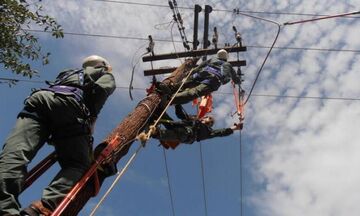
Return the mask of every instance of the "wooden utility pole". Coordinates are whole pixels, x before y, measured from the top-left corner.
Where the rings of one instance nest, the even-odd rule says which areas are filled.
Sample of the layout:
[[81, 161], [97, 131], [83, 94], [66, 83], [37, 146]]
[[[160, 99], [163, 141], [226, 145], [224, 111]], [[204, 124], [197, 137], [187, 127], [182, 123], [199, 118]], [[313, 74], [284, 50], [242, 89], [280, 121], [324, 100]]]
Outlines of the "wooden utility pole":
[[[147, 121], [152, 115], [158, 111], [162, 111], [159, 105], [167, 102], [165, 97], [161, 97], [160, 93], [153, 92], [141, 101], [138, 104], [132, 112], [110, 133], [102, 144], [106, 144], [106, 146], [95, 159], [95, 162], [89, 170], [79, 182], [86, 183], [81, 186], [78, 182], [70, 192], [71, 196], [66, 197], [51, 216], [62, 216], [77, 215], [91, 197], [96, 193], [94, 190], [96, 183], [100, 188], [106, 177], [106, 175], [97, 169], [98, 165], [110, 162], [116, 164], [129, 150], [137, 135], [143, 130], [146, 125], [151, 124]], [[185, 77], [196, 64], [199, 58], [192, 58], [194, 59], [189, 59], [179, 67], [167, 78], [161, 83], [168, 85], [171, 83], [178, 83]], [[94, 178], [94, 174], [97, 170], [98, 178]]]

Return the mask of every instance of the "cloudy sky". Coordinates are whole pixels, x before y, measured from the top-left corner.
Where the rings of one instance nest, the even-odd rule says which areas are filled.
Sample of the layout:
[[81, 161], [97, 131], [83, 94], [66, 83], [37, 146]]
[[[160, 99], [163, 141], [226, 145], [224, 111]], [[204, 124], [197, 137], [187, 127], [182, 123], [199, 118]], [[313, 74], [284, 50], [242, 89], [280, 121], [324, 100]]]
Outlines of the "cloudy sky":
[[[351, 18], [341, 18], [281, 27], [279, 38], [261, 74], [246, 108], [245, 126], [241, 134], [241, 149], [239, 132], [227, 137], [180, 146], [175, 150], [167, 150], [166, 155], [169, 177], [168, 181], [163, 151], [156, 141], [150, 141], [100, 208], [97, 215], [173, 215], [168, 184], [171, 188], [175, 215], [245, 215], [249, 216], [344, 215], [358, 215], [360, 198], [359, 191], [360, 173], [358, 169], [360, 162], [360, 87], [359, 82], [360, 18]], [[42, 72], [32, 80], [51, 80], [62, 68], [79, 67], [83, 58], [92, 54], [104, 56], [112, 63], [118, 87], [104, 108], [99, 118], [95, 134], [95, 143], [99, 143], [136, 105], [145, 95], [144, 88], [148, 87], [151, 78], [143, 76], [143, 69], [148, 69], [152, 66], [139, 60], [147, 45], [147, 36], [152, 35], [155, 40], [155, 54], [184, 51], [176, 24], [172, 25], [172, 13], [166, 1], [155, 0], [121, 1], [42, 1], [45, 9], [63, 26], [64, 32], [97, 35], [97, 37], [66, 34], [64, 39], [53, 39], [47, 34], [35, 33], [43, 44], [43, 48], [52, 53], [50, 65], [44, 66], [34, 63], [34, 67]], [[236, 43], [232, 26], [236, 26], [243, 36], [243, 44], [248, 47], [247, 52], [240, 54], [240, 58], [247, 61], [247, 66], [242, 68], [245, 75], [243, 87], [248, 93], [260, 66], [277, 33], [276, 25], [231, 12], [235, 9], [280, 23], [308, 19], [318, 15], [330, 15], [356, 11], [360, 2], [355, 0], [301, 1], [260, 0], [248, 1], [178, 1], [188, 39], [192, 41], [193, 9], [194, 4], [211, 5], [214, 10], [210, 15], [210, 29], [216, 26], [219, 32], [219, 47], [225, 43]], [[4, 140], [14, 124], [16, 116], [31, 88], [40, 87], [39, 83], [22, 82], [11, 88], [6, 85], [0, 85], [1, 106], [0, 129], [0, 139]], [[217, 121], [215, 127], [229, 127], [237, 120], [230, 116], [235, 110], [230, 86], [222, 86], [214, 96], [214, 114]], [[57, 166], [20, 197], [24, 206], [41, 196], [41, 190], [57, 172]], [[98, 197], [91, 199], [79, 215], [88, 215], [114, 179], [109, 177], [104, 184]], [[134, 80], [134, 101], [130, 100], [127, 88], [131, 77], [131, 68], [138, 60]], [[154, 68], [165, 66], [178, 66], [182, 60], [154, 62]], [[139, 144], [135, 142], [128, 155], [117, 164], [120, 170]], [[53, 149], [47, 145], [39, 154], [33, 165]], [[199, 24], [199, 39], [203, 36], [203, 12]], [[2, 73], [2, 77], [23, 78], [7, 73]], [[236, 60], [236, 54], [230, 54], [231, 60]], [[189, 105], [187, 111], [195, 112]], [[105, 35], [114, 37], [99, 37]], [[242, 175], [240, 166], [242, 161]]]

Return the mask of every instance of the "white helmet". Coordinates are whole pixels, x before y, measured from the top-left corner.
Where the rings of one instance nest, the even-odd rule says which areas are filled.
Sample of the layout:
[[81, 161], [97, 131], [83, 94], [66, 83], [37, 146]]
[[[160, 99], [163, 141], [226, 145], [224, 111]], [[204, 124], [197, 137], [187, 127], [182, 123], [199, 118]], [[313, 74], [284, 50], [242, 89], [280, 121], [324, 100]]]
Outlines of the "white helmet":
[[91, 55], [91, 56], [86, 57], [83, 61], [82, 67], [84, 68], [89, 67], [97, 67], [102, 66], [106, 67], [108, 72], [112, 71], [111, 70], [111, 66], [109, 62], [104, 58], [100, 56], [95, 55]]
[[217, 52], [217, 56], [218, 58], [226, 61], [228, 58], [228, 52], [226, 50], [222, 49], [221, 49]]

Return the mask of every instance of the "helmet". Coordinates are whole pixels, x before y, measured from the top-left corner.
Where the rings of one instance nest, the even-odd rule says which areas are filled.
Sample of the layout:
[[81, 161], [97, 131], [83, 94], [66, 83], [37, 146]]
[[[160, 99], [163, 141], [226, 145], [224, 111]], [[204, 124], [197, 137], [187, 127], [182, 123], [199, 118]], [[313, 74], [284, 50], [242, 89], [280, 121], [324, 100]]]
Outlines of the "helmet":
[[89, 67], [97, 67], [101, 66], [105, 67], [108, 72], [112, 71], [111, 70], [111, 66], [109, 62], [104, 58], [100, 56], [95, 55], [91, 55], [91, 56], [86, 57], [83, 61], [82, 67], [84, 68]]
[[220, 49], [217, 53], [217, 56], [219, 59], [226, 60], [228, 59], [228, 52], [225, 50], [224, 49]]

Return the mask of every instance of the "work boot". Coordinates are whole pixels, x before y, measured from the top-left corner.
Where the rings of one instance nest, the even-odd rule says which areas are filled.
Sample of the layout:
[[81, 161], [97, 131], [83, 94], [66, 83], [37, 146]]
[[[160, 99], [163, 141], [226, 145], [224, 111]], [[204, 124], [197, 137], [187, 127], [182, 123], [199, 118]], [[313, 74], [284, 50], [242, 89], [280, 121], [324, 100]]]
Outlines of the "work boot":
[[40, 216], [40, 213], [38, 212], [34, 209], [30, 207], [28, 207], [24, 209], [20, 212], [20, 216]]
[[170, 95], [172, 94], [172, 90], [165, 84], [161, 82], [157, 82], [155, 83], [156, 89], [156, 91], [162, 95]]
[[20, 216], [50, 216], [52, 213], [52, 211], [43, 205], [43, 204], [39, 199], [38, 201], [34, 201], [31, 205], [20, 212]]

